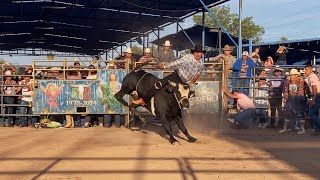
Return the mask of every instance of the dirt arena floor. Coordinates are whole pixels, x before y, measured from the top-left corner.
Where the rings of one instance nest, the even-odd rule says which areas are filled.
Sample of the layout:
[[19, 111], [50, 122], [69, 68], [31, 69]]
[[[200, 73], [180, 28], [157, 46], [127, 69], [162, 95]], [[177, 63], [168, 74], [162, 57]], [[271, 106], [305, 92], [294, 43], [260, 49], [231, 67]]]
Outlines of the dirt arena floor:
[[210, 119], [195, 119], [188, 122], [189, 132], [199, 140], [193, 144], [187, 142], [184, 135], [175, 130], [175, 135], [182, 145], [178, 146], [169, 144], [165, 137], [164, 130], [156, 123], [151, 123], [141, 128], [128, 129], [123, 127], [119, 128], [113, 127], [109, 128], [95, 127], [97, 128], [51, 129], [17, 128], [0, 128], [0, 179], [39, 179], [43, 180], [50, 179], [99, 179], [118, 180], [122, 179], [137, 180], [200, 180], [225, 179], [251, 179], [255, 180], [266, 179], [320, 179], [320, 136], [310, 136], [310, 132], [301, 136], [291, 133], [280, 135], [275, 131], [270, 129], [234, 130], [226, 127], [226, 122], [216, 121]]

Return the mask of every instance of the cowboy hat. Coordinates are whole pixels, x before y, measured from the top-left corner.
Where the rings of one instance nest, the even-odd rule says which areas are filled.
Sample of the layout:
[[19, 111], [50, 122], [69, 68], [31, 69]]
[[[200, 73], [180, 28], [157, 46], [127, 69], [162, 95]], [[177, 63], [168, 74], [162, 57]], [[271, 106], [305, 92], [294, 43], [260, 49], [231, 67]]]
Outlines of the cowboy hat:
[[192, 48], [191, 50], [192, 55], [194, 52], [199, 52], [206, 53], [206, 50], [203, 50], [202, 46], [198, 44], [196, 44], [193, 50]]
[[4, 75], [7, 76], [12, 76], [12, 72], [9, 70], [8, 70], [4, 72]]
[[166, 40], [164, 44], [162, 44], [166, 47], [171, 47], [172, 46], [169, 40]]
[[146, 48], [144, 52], [145, 53], [151, 53], [151, 52], [150, 48]]
[[296, 69], [291, 69], [289, 75], [300, 75], [300, 72]]
[[225, 45], [223, 49], [225, 51], [232, 51], [231, 47], [229, 45]]
[[132, 51], [130, 47], [129, 47], [123, 52], [127, 53], [132, 54]]
[[276, 66], [274, 69], [274, 71], [283, 71], [285, 70], [279, 67], [280, 66]]

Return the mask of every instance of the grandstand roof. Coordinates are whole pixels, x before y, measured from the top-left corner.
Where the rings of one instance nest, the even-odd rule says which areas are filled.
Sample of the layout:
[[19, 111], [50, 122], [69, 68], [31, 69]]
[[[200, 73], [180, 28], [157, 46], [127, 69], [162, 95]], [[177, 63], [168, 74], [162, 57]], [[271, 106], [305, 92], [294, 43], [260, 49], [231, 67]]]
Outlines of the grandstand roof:
[[[93, 55], [97, 54], [124, 43], [144, 33], [152, 31], [163, 25], [175, 22], [196, 12], [202, 9], [202, 5], [199, 0], [98, 0], [0, 0], [0, 50], [12, 50], [30, 48], [39, 48], [45, 50], [53, 50], [63, 52], [72, 52]], [[202, 0], [206, 5], [213, 6], [223, 3], [230, 0]]]
[[[172, 49], [180, 51], [182, 50], [189, 49], [193, 47], [193, 45], [183, 31], [179, 31], [178, 33], [168, 35], [159, 39], [152, 41], [152, 43], [158, 45], [162, 46], [163, 43], [164, 45], [165, 40], [169, 40], [172, 44]], [[202, 42], [202, 34], [203, 26], [199, 25], [197, 25], [190, 28], [184, 30], [188, 35], [193, 42], [196, 43], [201, 44]], [[211, 33], [210, 28], [205, 27], [205, 43], [207, 47], [219, 48], [218, 47], [218, 32], [212, 32]], [[226, 34], [222, 32], [222, 36], [221, 41], [222, 47], [227, 44], [233, 46], [234, 46], [233, 42], [230, 39]], [[231, 36], [235, 42], [238, 42], [238, 38], [233, 36]], [[248, 41], [243, 41], [243, 43], [248, 43]]]
[[[264, 60], [268, 57], [266, 56], [272, 56], [276, 61], [277, 57], [275, 55], [275, 54], [277, 50], [280, 45], [287, 47], [288, 51], [287, 57], [287, 61], [290, 65], [300, 61], [307, 60], [309, 60], [309, 64], [314, 57], [317, 59], [320, 58], [320, 38], [310, 38], [306, 39], [301, 39], [278, 42], [272, 42], [256, 44], [252, 45], [255, 47], [260, 47], [260, 55], [263, 61]], [[249, 45], [247, 44], [243, 45], [245, 49]]]

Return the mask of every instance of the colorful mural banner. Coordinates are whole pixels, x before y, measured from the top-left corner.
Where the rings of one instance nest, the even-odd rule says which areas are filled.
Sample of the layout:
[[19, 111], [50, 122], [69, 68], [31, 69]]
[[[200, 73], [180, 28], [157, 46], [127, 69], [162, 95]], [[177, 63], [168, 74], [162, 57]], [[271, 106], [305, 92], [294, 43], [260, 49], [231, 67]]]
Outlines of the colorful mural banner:
[[35, 91], [34, 98], [34, 114], [77, 114], [81, 113], [90, 114], [123, 114], [127, 113], [126, 109], [114, 98], [114, 94], [120, 90], [123, 79], [127, 73], [125, 70], [116, 70], [114, 71], [104, 70], [99, 71], [99, 80], [42, 80], [38, 81], [38, 87]]
[[97, 111], [96, 107], [99, 106], [99, 102], [97, 101], [97, 97], [96, 90], [98, 86], [99, 81], [93, 80], [66, 81], [57, 80], [42, 80], [38, 82], [38, 87], [34, 95], [34, 114], [63, 114], [76, 113], [80, 110], [76, 108], [86, 107], [84, 113], [89, 113]]
[[[122, 84], [122, 82], [127, 73], [125, 70], [104, 70], [99, 72], [99, 77], [100, 81], [98, 90], [99, 94], [98, 98], [100, 103], [101, 103], [101, 106], [97, 107], [99, 108], [99, 113], [112, 114], [122, 114], [127, 113], [127, 112], [123, 105], [116, 99], [115, 100], [114, 94], [118, 92], [121, 88]], [[128, 101], [128, 96], [126, 96], [124, 100]]]
[[198, 82], [198, 85], [191, 89], [195, 91], [195, 97], [193, 97], [189, 99], [190, 105], [189, 112], [192, 113], [196, 114], [203, 113], [220, 113], [221, 109], [221, 99], [220, 86], [220, 82], [218, 81], [201, 81], [203, 82]]

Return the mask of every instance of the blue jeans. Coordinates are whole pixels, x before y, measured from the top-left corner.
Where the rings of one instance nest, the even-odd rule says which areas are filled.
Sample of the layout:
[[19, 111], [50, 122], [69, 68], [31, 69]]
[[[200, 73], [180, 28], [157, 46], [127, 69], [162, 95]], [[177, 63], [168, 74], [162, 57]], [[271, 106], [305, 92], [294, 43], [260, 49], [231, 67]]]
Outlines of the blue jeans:
[[[20, 106], [20, 114], [32, 114], [32, 108], [28, 106]], [[19, 124], [22, 126], [27, 126], [28, 124], [28, 122], [27, 117], [23, 116], [20, 116], [20, 120]], [[27, 101], [21, 100], [20, 104], [23, 105], [28, 105], [31, 104]]]
[[262, 107], [256, 109], [256, 118], [259, 118], [259, 123], [266, 123], [267, 121], [267, 114], [266, 110], [268, 109], [264, 108], [260, 108]]
[[296, 127], [300, 126], [300, 128], [304, 128], [305, 123], [305, 119], [304, 119], [306, 111], [306, 104], [307, 102], [305, 97], [303, 96], [289, 96], [284, 108], [285, 110], [285, 115], [284, 113], [285, 119], [285, 124], [284, 126], [288, 128], [288, 127], [293, 126], [293, 123]]
[[253, 117], [254, 118], [256, 117], [255, 113], [256, 115], [256, 109], [254, 108], [251, 108], [247, 109], [243, 111], [236, 113], [234, 116], [235, 121], [239, 123], [242, 126], [246, 128], [248, 128], [253, 121]]
[[320, 132], [320, 120], [319, 116], [320, 100], [320, 96], [316, 96], [315, 103], [315, 105], [311, 106], [309, 112], [310, 116], [312, 120], [313, 128], [316, 130], [314, 131]]
[[249, 89], [250, 83], [250, 79], [244, 78], [243, 79], [241, 78], [239, 79], [237, 79], [237, 83], [236, 86], [238, 90], [239, 88], [240, 93], [242, 93], [248, 96], [249, 96]]
[[[15, 104], [15, 97], [5, 96], [4, 99], [4, 104]], [[6, 114], [15, 114], [15, 106], [12, 106], [8, 105], [7, 107], [6, 105]], [[9, 116], [7, 117], [8, 119], [6, 125], [7, 126], [11, 126], [14, 120], [14, 116]]]

